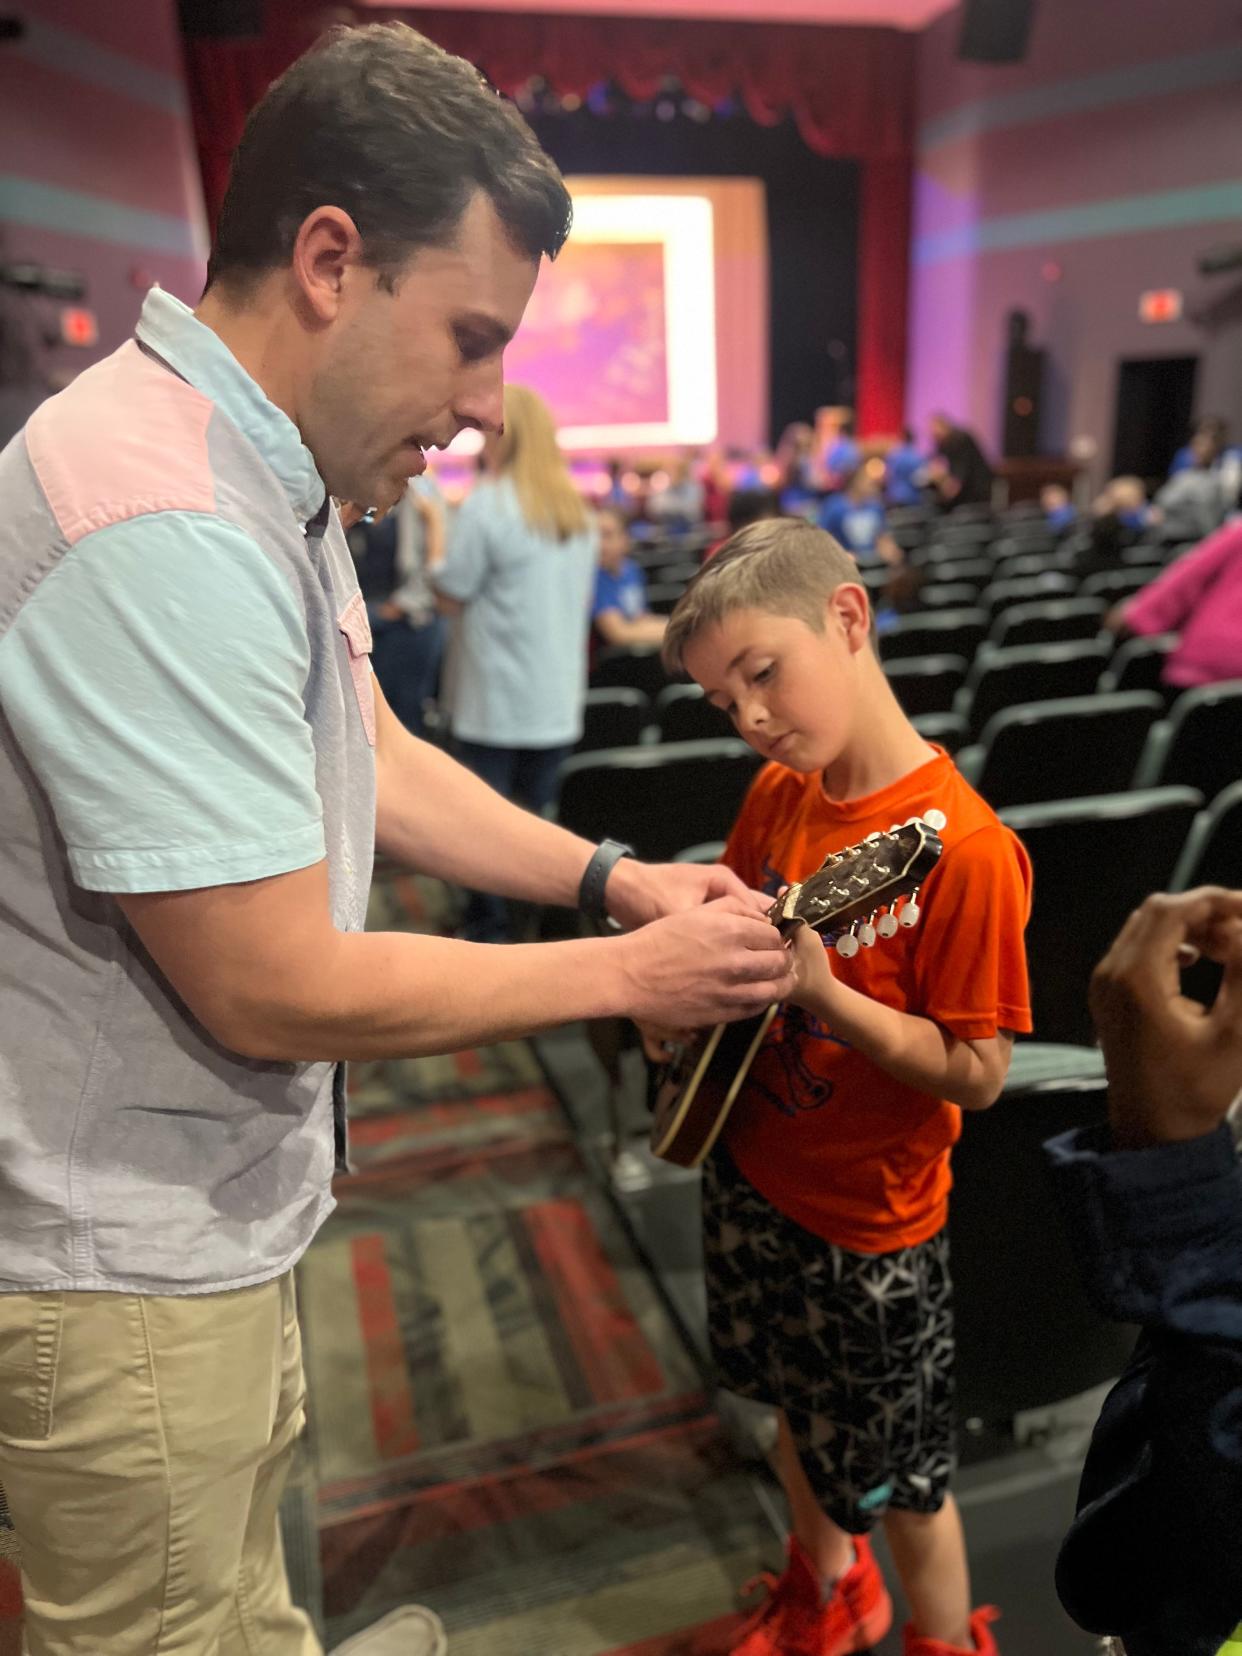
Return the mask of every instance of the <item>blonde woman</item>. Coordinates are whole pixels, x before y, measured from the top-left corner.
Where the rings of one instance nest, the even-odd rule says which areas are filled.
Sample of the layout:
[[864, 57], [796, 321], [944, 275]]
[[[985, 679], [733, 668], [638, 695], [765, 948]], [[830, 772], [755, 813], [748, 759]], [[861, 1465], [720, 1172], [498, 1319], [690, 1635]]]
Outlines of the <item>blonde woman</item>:
[[[450, 613], [458, 615], [447, 677], [452, 734], [458, 758], [500, 793], [537, 813], [554, 801], [559, 764], [581, 734], [586, 679], [590, 605], [597, 559], [597, 533], [560, 452], [551, 411], [532, 390], [512, 385], [505, 389], [503, 434], [486, 438], [483, 451], [484, 474], [458, 512], [435, 583]], [[502, 941], [509, 935], [503, 900], [475, 894], [467, 907], [465, 934], [476, 941]]]

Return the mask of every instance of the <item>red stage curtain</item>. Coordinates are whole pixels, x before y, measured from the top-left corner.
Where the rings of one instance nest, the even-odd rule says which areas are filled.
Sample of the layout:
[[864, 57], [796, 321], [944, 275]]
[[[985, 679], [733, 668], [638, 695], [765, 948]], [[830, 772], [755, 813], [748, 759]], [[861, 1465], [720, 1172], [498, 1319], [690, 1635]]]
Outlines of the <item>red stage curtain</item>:
[[[541, 75], [556, 92], [583, 97], [592, 86], [611, 79], [633, 100], [651, 100], [673, 76], [690, 96], [711, 103], [737, 93], [751, 119], [771, 125], [792, 114], [808, 147], [820, 154], [859, 159], [863, 163], [859, 241], [858, 427], [862, 435], [899, 429], [904, 386], [911, 164], [913, 142], [915, 36], [880, 28], [561, 17], [394, 8], [391, 13], [480, 67], [502, 92], [512, 94], [533, 75]], [[249, 109], [270, 83], [312, 40], [326, 13], [303, 0], [267, 0], [267, 33], [260, 41], [197, 40], [187, 43], [188, 79], [209, 217], [213, 223], [224, 193], [230, 159]]]
[[904, 410], [911, 219], [912, 168], [909, 159], [871, 158], [864, 162], [860, 204], [857, 345], [857, 424], [860, 435], [897, 435], [904, 422]]

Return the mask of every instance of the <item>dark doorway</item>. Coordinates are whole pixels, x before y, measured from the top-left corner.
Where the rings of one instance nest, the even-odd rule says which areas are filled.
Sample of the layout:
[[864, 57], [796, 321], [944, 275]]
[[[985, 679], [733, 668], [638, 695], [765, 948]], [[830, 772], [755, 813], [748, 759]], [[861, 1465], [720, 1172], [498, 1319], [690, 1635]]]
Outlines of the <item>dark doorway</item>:
[[1112, 475], [1137, 475], [1151, 485], [1164, 479], [1175, 453], [1187, 440], [1193, 416], [1198, 359], [1194, 357], [1159, 357], [1122, 360], [1119, 366]]

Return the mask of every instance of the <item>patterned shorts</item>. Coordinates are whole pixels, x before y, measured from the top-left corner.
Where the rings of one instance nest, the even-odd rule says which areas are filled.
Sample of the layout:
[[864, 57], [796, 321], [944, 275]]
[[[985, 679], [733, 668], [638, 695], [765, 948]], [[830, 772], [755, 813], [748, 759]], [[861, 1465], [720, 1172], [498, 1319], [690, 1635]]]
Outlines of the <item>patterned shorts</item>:
[[714, 1359], [727, 1389], [784, 1411], [809, 1481], [829, 1518], [851, 1533], [866, 1533], [888, 1507], [927, 1513], [940, 1509], [955, 1462], [952, 1299], [946, 1234], [881, 1256], [852, 1253], [820, 1239], [782, 1215], [746, 1181], [722, 1149], [704, 1167], [703, 1207], [709, 1331]]

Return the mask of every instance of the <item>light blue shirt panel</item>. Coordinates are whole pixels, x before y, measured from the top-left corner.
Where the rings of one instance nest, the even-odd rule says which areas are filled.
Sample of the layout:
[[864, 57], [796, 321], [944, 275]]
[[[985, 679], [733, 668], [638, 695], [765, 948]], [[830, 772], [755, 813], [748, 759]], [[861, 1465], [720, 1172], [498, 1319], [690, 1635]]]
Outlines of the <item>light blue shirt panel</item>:
[[0, 644], [0, 703], [51, 803], [76, 882], [89, 889], [122, 892], [189, 889], [253, 880], [312, 865], [326, 854], [313, 744], [301, 697], [310, 662], [305, 623], [292, 591], [251, 538], [234, 525], [205, 513], [165, 512], [105, 527], [78, 542], [35, 591]]
[[546, 747], [570, 744], [581, 734], [591, 607], [597, 558], [597, 535], [593, 528], [560, 543], [527, 524], [509, 479], [479, 482], [458, 511], [450, 534], [446, 558], [434, 577], [441, 592], [466, 604], [458, 623], [449, 672], [452, 730], [461, 739], [500, 746]]

